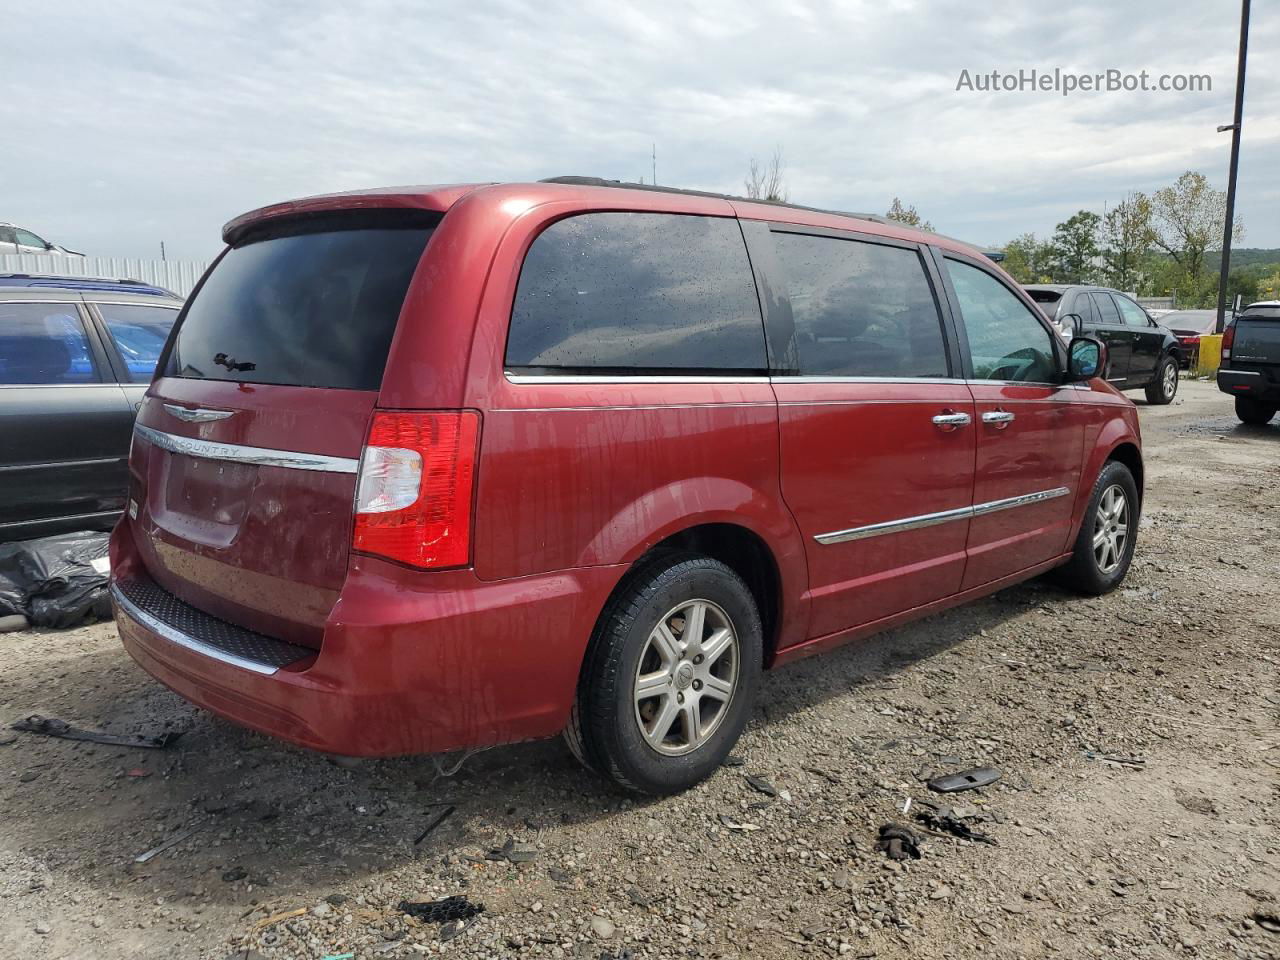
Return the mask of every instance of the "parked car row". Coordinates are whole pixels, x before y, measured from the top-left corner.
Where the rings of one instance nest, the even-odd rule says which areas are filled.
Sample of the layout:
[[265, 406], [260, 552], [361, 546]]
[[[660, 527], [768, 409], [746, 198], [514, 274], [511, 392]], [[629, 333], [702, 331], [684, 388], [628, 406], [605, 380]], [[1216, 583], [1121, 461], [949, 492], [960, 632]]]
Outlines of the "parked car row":
[[[569, 178], [536, 184], [430, 187], [320, 197], [254, 210], [224, 227], [226, 249], [196, 289], [164, 351], [134, 427], [126, 513], [112, 535], [113, 596], [123, 645], [146, 670], [191, 701], [242, 724], [317, 750], [356, 756], [435, 752], [564, 734], [585, 764], [629, 788], [653, 793], [684, 789], [719, 767], [751, 713], [760, 671], [1055, 570], [1078, 590], [1100, 594], [1122, 581], [1134, 552], [1144, 477], [1135, 408], [1102, 376], [1108, 350], [1083, 331], [1068, 344], [1009, 277], [976, 249], [880, 219], [711, 195]], [[1137, 345], [1110, 362], [1122, 385], [1148, 377]]]
[[0, 274], [0, 437], [0, 541], [24, 539], [67, 531], [111, 528], [123, 508], [127, 486], [127, 458], [135, 410], [147, 389], [157, 359], [182, 301], [169, 291], [134, 281]]

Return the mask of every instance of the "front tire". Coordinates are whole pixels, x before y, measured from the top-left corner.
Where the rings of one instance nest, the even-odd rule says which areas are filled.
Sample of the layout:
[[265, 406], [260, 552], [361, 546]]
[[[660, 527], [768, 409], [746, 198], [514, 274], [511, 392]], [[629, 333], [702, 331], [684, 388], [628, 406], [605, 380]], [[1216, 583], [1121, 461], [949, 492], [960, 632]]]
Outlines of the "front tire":
[[1238, 418], [1245, 424], [1260, 426], [1268, 424], [1278, 411], [1276, 407], [1253, 398], [1238, 395], [1235, 399], [1235, 410]]
[[1067, 586], [1087, 595], [1100, 595], [1114, 590], [1123, 580], [1130, 566], [1134, 553], [1139, 515], [1139, 499], [1135, 479], [1126, 465], [1111, 459], [1105, 463], [1097, 478], [1073, 551], [1072, 559], [1058, 573], [1058, 580]]
[[1157, 368], [1155, 379], [1146, 387], [1145, 392], [1148, 403], [1155, 405], [1166, 405], [1172, 402], [1177, 393], [1179, 378], [1179, 368], [1177, 360], [1172, 355], [1166, 355]]
[[566, 738], [574, 752], [586, 765], [627, 789], [650, 794], [668, 794], [686, 790], [716, 771], [737, 741], [750, 715], [762, 666], [762, 627], [756, 604], [744, 581], [727, 565], [706, 557], [682, 553], [645, 566], [608, 604], [593, 632]]

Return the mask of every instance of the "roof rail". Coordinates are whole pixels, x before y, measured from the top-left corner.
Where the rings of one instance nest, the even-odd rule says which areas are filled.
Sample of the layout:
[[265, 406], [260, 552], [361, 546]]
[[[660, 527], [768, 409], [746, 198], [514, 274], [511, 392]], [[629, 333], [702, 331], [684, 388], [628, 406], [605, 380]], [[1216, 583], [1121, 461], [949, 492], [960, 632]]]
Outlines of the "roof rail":
[[[752, 198], [722, 193], [648, 184], [641, 184], [595, 177], [569, 175], [546, 178], [539, 182], [575, 185], [620, 188], [705, 197], [740, 202], [747, 202], [854, 218], [882, 224], [895, 224], [886, 217], [873, 214], [852, 212], [809, 206], [776, 200]], [[902, 226], [910, 226], [905, 224], [896, 224]]]
[[69, 290], [88, 290], [107, 291], [123, 287], [132, 293], [156, 296], [164, 296], [180, 299], [184, 299], [172, 291], [155, 284], [130, 278], [107, 278], [50, 274], [36, 274], [21, 272], [0, 272], [0, 286], [36, 288], [61, 288]]

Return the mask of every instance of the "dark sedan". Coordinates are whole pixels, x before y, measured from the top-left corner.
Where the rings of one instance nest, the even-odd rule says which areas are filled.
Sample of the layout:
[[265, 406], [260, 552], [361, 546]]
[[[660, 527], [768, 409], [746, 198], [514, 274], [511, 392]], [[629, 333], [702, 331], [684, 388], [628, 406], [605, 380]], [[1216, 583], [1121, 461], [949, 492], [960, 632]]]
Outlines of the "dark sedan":
[[151, 380], [157, 358], [183, 300], [167, 290], [134, 281], [0, 274], [0, 437], [0, 542], [32, 538], [72, 530], [109, 529], [123, 510], [127, 485], [127, 460], [135, 410]]
[[1148, 403], [1167, 404], [1174, 400], [1178, 385], [1178, 373], [1183, 357], [1179, 341], [1169, 329], [1153, 320], [1137, 302], [1119, 291], [1090, 285], [1037, 284], [1023, 286], [1067, 340], [1078, 334], [1101, 339], [1108, 347], [1107, 380], [1121, 390], [1144, 389]]

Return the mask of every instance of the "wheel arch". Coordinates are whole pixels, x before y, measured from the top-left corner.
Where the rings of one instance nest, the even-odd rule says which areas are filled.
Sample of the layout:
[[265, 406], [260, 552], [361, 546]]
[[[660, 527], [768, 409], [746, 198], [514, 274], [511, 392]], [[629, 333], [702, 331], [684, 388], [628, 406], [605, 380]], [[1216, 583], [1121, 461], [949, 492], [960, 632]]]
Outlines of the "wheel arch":
[[775, 550], [760, 532], [742, 523], [724, 519], [698, 521], [668, 534], [647, 547], [633, 559], [610, 593], [596, 621], [607, 614], [615, 598], [637, 578], [668, 557], [681, 554], [697, 554], [722, 562], [743, 579], [751, 593], [761, 617], [765, 669], [771, 666], [783, 641], [795, 627], [799, 613], [795, 608], [800, 601], [787, 603], [785, 596], [801, 597], [804, 590], [790, 592], [784, 584], [783, 569]]
[[1126, 440], [1115, 445], [1107, 454], [1102, 463], [1114, 460], [1124, 464], [1130, 471], [1134, 478], [1138, 493], [1140, 507], [1144, 494], [1144, 466], [1140, 449], [1136, 443]]

